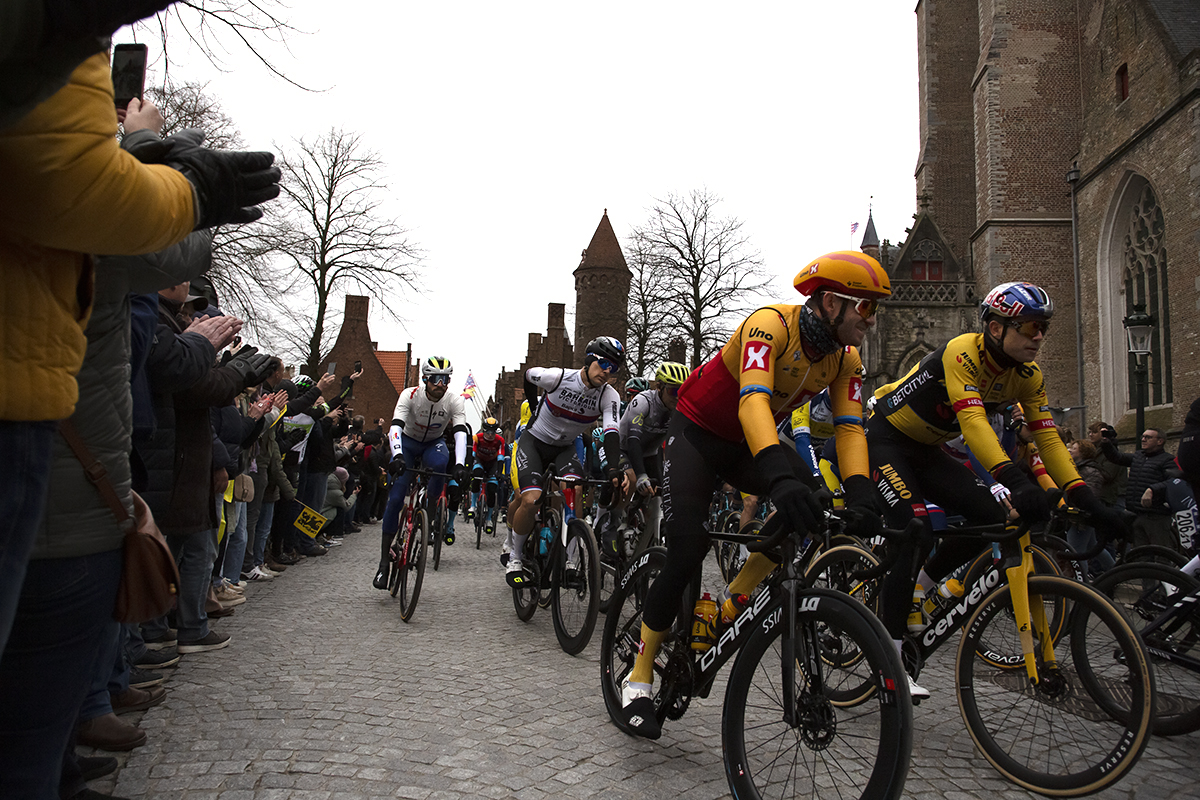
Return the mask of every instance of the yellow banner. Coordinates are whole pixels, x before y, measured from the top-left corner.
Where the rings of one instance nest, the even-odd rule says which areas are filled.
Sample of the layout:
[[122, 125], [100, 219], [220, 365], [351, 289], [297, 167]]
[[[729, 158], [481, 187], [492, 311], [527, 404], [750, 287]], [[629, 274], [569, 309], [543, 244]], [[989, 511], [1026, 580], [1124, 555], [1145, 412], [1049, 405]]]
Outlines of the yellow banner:
[[296, 528], [310, 538], [315, 538], [327, 521], [325, 517], [305, 505], [301, 504], [302, 510], [294, 524]]

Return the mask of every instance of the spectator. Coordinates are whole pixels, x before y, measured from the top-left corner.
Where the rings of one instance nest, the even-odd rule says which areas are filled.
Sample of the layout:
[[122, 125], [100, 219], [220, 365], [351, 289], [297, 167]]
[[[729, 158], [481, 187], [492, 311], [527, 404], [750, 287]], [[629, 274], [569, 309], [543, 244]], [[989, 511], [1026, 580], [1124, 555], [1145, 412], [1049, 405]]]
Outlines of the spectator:
[[[1101, 460], [1095, 446], [1088, 439], [1073, 441], [1067, 446], [1082, 480], [1099, 496], [1105, 477], [1101, 468]], [[1094, 528], [1074, 524], [1067, 530], [1067, 541], [1073, 551], [1086, 552], [1094, 548], [1097, 542]], [[1101, 551], [1094, 560], [1100, 573], [1115, 565], [1115, 558], [1106, 550]], [[1085, 577], [1090, 573], [1090, 563], [1080, 563]]]
[[[1097, 464], [1103, 475], [1104, 479], [1099, 495], [1102, 502], [1111, 507], [1117, 507], [1124, 508], [1124, 497], [1128, 470], [1124, 466], [1099, 457]], [[1096, 448], [1098, 452], [1102, 452], [1101, 444], [1106, 438], [1115, 442], [1117, 435], [1115, 429], [1103, 421], [1095, 421], [1088, 426], [1087, 433], [1087, 438]]]
[[321, 513], [327, 520], [321, 534], [332, 543], [336, 544], [340, 543], [340, 538], [347, 530], [347, 521], [352, 513], [356, 502], [358, 492], [356, 488], [347, 494], [348, 471], [343, 467], [336, 467], [333, 473], [329, 474], [325, 503]]
[[1119, 452], [1113, 440], [1106, 437], [1101, 441], [1101, 451], [1109, 461], [1129, 468], [1125, 500], [1126, 508], [1136, 514], [1133, 526], [1135, 546], [1151, 544], [1177, 549], [1171, 529], [1171, 512], [1163, 502], [1147, 501], [1144, 496], [1151, 485], [1167, 480], [1167, 470], [1173, 465], [1174, 457], [1164, 449], [1166, 438], [1162, 430], [1148, 427], [1141, 435], [1142, 448], [1131, 454]]

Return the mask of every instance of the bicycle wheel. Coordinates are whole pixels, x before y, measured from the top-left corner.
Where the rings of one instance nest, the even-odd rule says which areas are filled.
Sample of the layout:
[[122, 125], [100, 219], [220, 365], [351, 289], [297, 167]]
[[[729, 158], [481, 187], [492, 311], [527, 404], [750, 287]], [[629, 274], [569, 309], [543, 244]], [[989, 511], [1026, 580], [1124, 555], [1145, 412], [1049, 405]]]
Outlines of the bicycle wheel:
[[[794, 727], [785, 721], [782, 676], [782, 617], [768, 616], [735, 659], [727, 688], [722, 719], [722, 735], [725, 769], [734, 798], [831, 797], [872, 799], [902, 796], [912, 749], [912, 705], [900, 660], [882, 624], [861, 604], [840, 593], [825, 589], [806, 589], [801, 596], [796, 629], [795, 698], [798, 722]], [[847, 642], [862, 657], [843, 664], [805, 657], [808, 648], [815, 646], [824, 653], [823, 641], [832, 635]], [[842, 707], [833, 699], [864, 684], [887, 687], [853, 708]], [[767, 628], [773, 618], [780, 621]]]
[[577, 517], [567, 524], [567, 547], [557, 546], [554, 554], [551, 596], [551, 612], [556, 636], [563, 651], [573, 656], [585, 649], [593, 633], [599, 611], [599, 588], [600, 576], [598, 547], [591, 527]]
[[406, 565], [400, 570], [399, 585], [401, 612], [401, 619], [408, 622], [413, 615], [421, 587], [427, 558], [426, 533], [428, 526], [427, 514], [422, 508], [413, 512], [411, 535], [408, 540], [408, 555]]
[[1168, 659], [1179, 656], [1200, 660], [1200, 615], [1193, 601], [1185, 604], [1147, 636], [1144, 629], [1184, 597], [1200, 590], [1200, 581], [1175, 569], [1143, 561], [1119, 566], [1098, 577], [1093, 587], [1107, 596], [1122, 610], [1147, 647], [1154, 670], [1156, 689], [1155, 734], [1177, 735], [1200, 730], [1200, 670]]
[[[546, 556], [534, 555], [530, 557], [538, 566], [538, 579], [536, 583], [539, 587], [538, 606], [543, 609], [550, 608], [552, 598], [551, 593], [551, 575], [552, 571], [548, 552]], [[552, 508], [549, 513], [549, 527], [552, 533], [556, 538], [560, 535], [562, 528], [562, 521], [561, 514], [556, 510]]]
[[826, 588], [837, 591], [852, 597], [864, 605], [873, 613], [877, 614], [878, 609], [880, 585], [878, 580], [864, 581], [853, 577], [854, 572], [870, 569], [879, 565], [881, 560], [872, 552], [855, 546], [836, 546], [822, 553], [810, 564], [805, 573], [806, 585], [818, 588]]
[[536, 555], [536, 535], [530, 535], [527, 540], [523, 552], [524, 556], [523, 561], [525, 571], [529, 574], [530, 579], [521, 586], [512, 588], [513, 602], [517, 616], [521, 621], [528, 622], [537, 610], [540, 593], [539, 588], [542, 579], [540, 567]]
[[445, 498], [440, 497], [435, 507], [432, 530], [433, 552], [433, 570], [437, 572], [439, 568], [443, 537], [445, 536], [446, 522], [448, 518], [447, 509], [447, 502]]
[[399, 527], [389, 551], [392, 561], [391, 569], [389, 577], [389, 593], [393, 598], [397, 597], [400, 586], [401, 575], [404, 570], [402, 566], [403, 560], [400, 556], [403, 550], [410, 512], [406, 505], [401, 512]]
[[1189, 560], [1188, 557], [1171, 548], [1160, 545], [1142, 545], [1128, 550], [1122, 558], [1122, 564], [1128, 564], [1149, 562], [1172, 567], [1178, 569], [1186, 565]]
[[[1150, 737], [1154, 704], [1153, 680], [1145, 649], [1119, 609], [1093, 588], [1061, 577], [1031, 576], [1029, 580], [1030, 605], [1035, 609], [1039, 598], [1057, 597], [1070, 608], [1070, 620], [1058, 645], [1045, 642], [1036, 620], [1032, 638], [1040, 682], [1031, 686], [1023, 661], [1001, 668], [979, 656], [980, 651], [1021, 652], [1020, 635], [1011, 618], [1011, 587], [1005, 584], [992, 593], [973, 614], [960, 641], [956, 664], [956, 683], [962, 717], [979, 750], [1003, 776], [1024, 788], [1050, 796], [1073, 797], [1094, 793], [1120, 780], [1139, 759]], [[1125, 709], [1117, 716], [1102, 705], [1118, 695]], [[1096, 686], [1105, 686], [1106, 697], [1098, 696]]]
[[[1060, 638], [1068, 618], [1066, 601], [1059, 595], [1050, 595], [1042, 599], [1055, 643]], [[979, 581], [993, 563], [990, 548], [976, 558], [964, 576], [963, 587], [968, 594], [978, 587], [983, 592], [990, 591], [987, 584], [980, 585]], [[977, 655], [1000, 669], [1023, 665], [1023, 655], [1019, 644], [1014, 648], [1003, 650], [984, 648]], [[1054, 558], [1038, 546], [1032, 546], [1034, 575], [1062, 577], [1058, 565]], [[1015, 625], [1012, 608], [1010, 604], [1002, 613]], [[957, 602], [952, 599], [946, 603]]]
[[480, 510], [480, 503], [475, 503], [475, 509], [473, 514], [474, 518], [474, 523], [476, 535], [476, 548], [478, 551], [481, 547], [481, 539], [484, 525], [483, 516]]
[[[666, 564], [666, 550], [662, 548], [650, 548], [635, 560], [623, 575], [619, 576], [602, 632], [600, 660], [602, 692], [607, 710], [614, 724], [625, 733], [632, 734], [622, 717], [622, 683], [632, 669], [640, 645], [643, 608], [650, 586]], [[665, 667], [667, 647], [663, 646], [656, 661], [655, 670], [660, 676]], [[655, 701], [656, 715], [661, 724], [667, 712], [656, 695]]]
[[[718, 565], [723, 580], [726, 584], [733, 580], [745, 560], [741, 544], [725, 541], [717, 541], [713, 543], [716, 549]], [[719, 522], [719, 531], [727, 533], [738, 533], [740, 529], [739, 518], [739, 513], [731, 510], [724, 513]], [[747, 525], [747, 533], [761, 528], [761, 523], [753, 521]]]

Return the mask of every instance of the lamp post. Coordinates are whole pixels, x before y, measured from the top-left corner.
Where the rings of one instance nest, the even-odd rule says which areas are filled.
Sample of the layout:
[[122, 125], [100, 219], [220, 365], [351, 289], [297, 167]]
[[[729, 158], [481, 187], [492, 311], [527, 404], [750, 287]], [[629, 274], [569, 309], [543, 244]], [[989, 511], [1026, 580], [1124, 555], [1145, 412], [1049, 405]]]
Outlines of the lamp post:
[[1122, 320], [1127, 334], [1128, 352], [1135, 356], [1135, 371], [1137, 396], [1135, 437], [1137, 449], [1141, 449], [1141, 435], [1144, 429], [1144, 413], [1147, 400], [1146, 394], [1148, 365], [1145, 357], [1151, 353], [1151, 344], [1155, 323], [1153, 316], [1146, 313], [1144, 304], [1134, 304], [1132, 313]]

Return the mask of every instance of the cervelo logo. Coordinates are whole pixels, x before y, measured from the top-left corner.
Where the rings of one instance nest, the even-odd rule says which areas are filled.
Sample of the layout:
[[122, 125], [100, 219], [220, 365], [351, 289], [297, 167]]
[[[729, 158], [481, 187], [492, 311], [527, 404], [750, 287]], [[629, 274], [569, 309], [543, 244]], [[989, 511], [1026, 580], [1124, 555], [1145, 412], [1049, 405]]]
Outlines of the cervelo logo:
[[771, 599], [771, 592], [763, 591], [756, 597], [753, 605], [746, 608], [722, 634], [716, 646], [711, 648], [700, 657], [700, 670], [706, 670], [719, 655], [725, 646], [737, 637], [744, 625], [750, 623], [755, 617], [760, 612], [766, 607]]
[[926, 646], [930, 646], [947, 631], [958, 625], [962, 617], [997, 585], [1001, 578], [999, 570], [994, 569], [989, 571], [979, 579], [969, 594], [964, 595], [958, 602], [951, 607], [951, 611], [932, 628], [927, 628], [922, 637], [922, 643]]
[[743, 351], [742, 366], [742, 371], [759, 370], [768, 371], [768, 362], [771, 351], [771, 345], [766, 343], [752, 341], [746, 343]]

